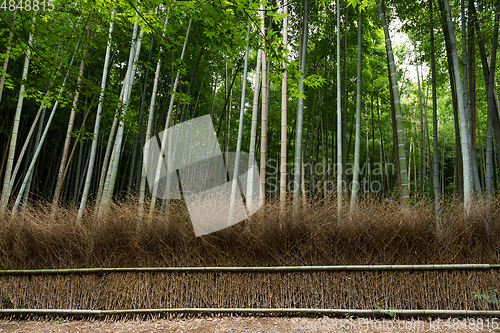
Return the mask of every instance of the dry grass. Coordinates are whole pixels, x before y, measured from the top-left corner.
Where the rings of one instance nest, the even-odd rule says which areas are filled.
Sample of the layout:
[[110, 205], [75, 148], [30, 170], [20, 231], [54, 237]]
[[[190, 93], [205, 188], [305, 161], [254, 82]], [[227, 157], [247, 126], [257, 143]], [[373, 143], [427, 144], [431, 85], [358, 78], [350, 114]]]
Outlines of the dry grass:
[[[40, 204], [31, 207], [23, 214], [0, 222], [0, 269], [78, 268], [85, 267], [205, 266], [254, 266], [309, 265], [499, 263], [500, 243], [498, 199], [493, 202], [493, 235], [485, 233], [486, 208], [477, 207], [467, 218], [459, 201], [451, 200], [443, 204], [442, 217], [444, 232], [439, 237], [434, 230], [434, 208], [432, 202], [416, 201], [403, 209], [399, 203], [366, 196], [361, 200], [357, 212], [351, 216], [346, 212], [337, 213], [334, 198], [318, 201], [295, 214], [290, 209], [280, 218], [279, 203], [271, 203], [253, 216], [249, 228], [243, 223], [203, 237], [195, 238], [184, 204], [175, 203], [168, 218], [159, 212], [154, 220], [144, 219], [137, 231], [137, 206], [132, 203], [120, 203], [112, 205], [106, 219], [101, 221], [93, 219], [90, 207], [81, 226], [75, 225], [77, 210], [69, 208], [60, 208], [53, 217], [49, 205]], [[376, 306], [409, 309], [427, 308], [446, 309], [497, 309], [496, 305], [474, 298], [472, 292], [487, 293], [487, 288], [500, 286], [500, 273], [493, 271], [418, 272], [202, 273], [117, 273], [93, 275], [49, 276], [0, 276], [0, 296], [7, 296], [14, 306], [33, 308], [64, 308], [99, 309], [180, 307], [262, 307], [369, 308]]]

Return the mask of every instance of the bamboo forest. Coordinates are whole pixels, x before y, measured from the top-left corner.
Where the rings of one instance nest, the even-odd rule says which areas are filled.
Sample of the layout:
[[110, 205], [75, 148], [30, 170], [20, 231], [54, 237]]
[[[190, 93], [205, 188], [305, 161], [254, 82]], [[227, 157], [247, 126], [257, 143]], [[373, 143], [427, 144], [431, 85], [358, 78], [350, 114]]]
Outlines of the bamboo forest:
[[497, 90], [500, 65], [496, 66], [500, 17], [500, 0], [427, 0], [174, 0], [0, 0], [0, 316], [17, 315], [48, 316], [54, 309], [68, 316], [120, 315], [116, 311], [130, 309], [129, 315], [173, 316], [177, 312], [274, 312], [286, 315], [300, 308], [303, 313], [354, 314], [425, 315], [425, 309], [434, 309], [433, 315], [468, 315], [459, 311], [473, 311], [478, 316], [500, 315], [497, 294], [500, 281], [500, 109]]
[[88, 204], [95, 205], [100, 212], [112, 200], [138, 201], [141, 216], [152, 194], [143, 174], [147, 164], [145, 142], [166, 128], [203, 115], [211, 115], [222, 151], [245, 151], [256, 155], [265, 202], [279, 201], [286, 205], [334, 196], [340, 211], [344, 202], [354, 211], [359, 195], [372, 194], [393, 200], [433, 199], [438, 215], [440, 198], [460, 197], [467, 212], [474, 203], [491, 199], [497, 188], [497, 173], [500, 162], [500, 121], [495, 77], [498, 34], [498, 3], [465, 1], [371, 2], [367, 1], [219, 2], [190, 1], [150, 2], [95, 3], [60, 1], [4, 1], [1, 10], [1, 41], [3, 69], [0, 84], [1, 173], [3, 182], [0, 212], [4, 217], [39, 201], [76, 207], [80, 221]]

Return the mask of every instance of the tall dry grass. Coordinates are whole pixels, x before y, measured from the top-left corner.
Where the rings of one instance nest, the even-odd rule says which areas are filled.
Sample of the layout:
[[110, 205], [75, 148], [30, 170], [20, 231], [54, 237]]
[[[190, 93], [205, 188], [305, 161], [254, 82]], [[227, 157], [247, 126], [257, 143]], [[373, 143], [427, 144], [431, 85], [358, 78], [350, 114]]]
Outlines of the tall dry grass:
[[[500, 245], [499, 200], [494, 198], [492, 213], [493, 234], [485, 233], [486, 208], [478, 206], [467, 217], [459, 200], [450, 200], [442, 203], [441, 220], [445, 229], [441, 235], [435, 233], [434, 204], [430, 201], [414, 201], [404, 208], [397, 202], [373, 196], [361, 198], [355, 213], [337, 212], [335, 198], [319, 200], [295, 213], [290, 208], [281, 216], [278, 202], [271, 202], [252, 217], [249, 227], [243, 222], [215, 233], [195, 238], [186, 208], [181, 202], [172, 204], [168, 218], [159, 210], [153, 220], [144, 219], [138, 231], [137, 204], [121, 202], [112, 205], [106, 219], [99, 221], [93, 218], [91, 206], [80, 227], [76, 223], [77, 209], [61, 207], [54, 216], [49, 205], [39, 204], [29, 207], [25, 213], [0, 221], [0, 269], [80, 268], [84, 267], [210, 266], [342, 265], [393, 264], [499, 263]], [[491, 309], [497, 307], [473, 297], [472, 292], [487, 293], [487, 288], [500, 286], [500, 274], [495, 270], [488, 271], [358, 272], [229, 273], [114, 273], [95, 275], [43, 276], [0, 276], [0, 296], [7, 295], [13, 306], [97, 309], [182, 307], [277, 307], [368, 308], [375, 306], [400, 308]]]
[[212, 234], [195, 238], [185, 205], [178, 202], [171, 205], [169, 216], [159, 211], [153, 219], [144, 218], [138, 230], [137, 204], [121, 202], [113, 204], [104, 220], [99, 221], [94, 218], [90, 207], [81, 225], [76, 225], [77, 209], [60, 207], [54, 215], [49, 205], [40, 203], [30, 207], [22, 214], [0, 221], [0, 269], [29, 269], [52, 268], [168, 266], [246, 266], [313, 265], [394, 264], [498, 263], [500, 258], [500, 232], [498, 199], [493, 200], [492, 211], [493, 234], [488, 235], [483, 227], [487, 214], [486, 207], [475, 207], [468, 217], [463, 211], [463, 205], [457, 200], [449, 200], [443, 203], [440, 217], [445, 230], [440, 236], [435, 233], [434, 204], [430, 201], [416, 201], [404, 208], [396, 201], [383, 200], [374, 196], [362, 198], [353, 214], [344, 211], [338, 214], [335, 201], [330, 198], [315, 202], [295, 213], [289, 208], [281, 218], [279, 201], [270, 203], [253, 216], [247, 228], [246, 221]]

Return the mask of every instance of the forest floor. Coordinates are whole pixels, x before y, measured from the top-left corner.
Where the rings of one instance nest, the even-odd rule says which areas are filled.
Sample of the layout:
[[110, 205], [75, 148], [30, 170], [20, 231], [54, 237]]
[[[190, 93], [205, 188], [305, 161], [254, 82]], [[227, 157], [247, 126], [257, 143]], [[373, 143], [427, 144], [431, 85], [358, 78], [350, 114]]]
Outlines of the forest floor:
[[31, 332], [35, 333], [56, 332], [81, 333], [88, 332], [132, 332], [136, 333], [157, 332], [194, 332], [198, 333], [211, 332], [251, 333], [312, 332], [451, 332], [455, 333], [466, 332], [490, 332], [499, 331], [491, 326], [488, 328], [485, 320], [481, 326], [481, 318], [470, 318], [465, 322], [461, 319], [451, 320], [434, 318], [424, 321], [379, 319], [375, 320], [367, 318], [351, 319], [328, 318], [254, 317], [206, 317], [175, 319], [159, 319], [138, 321], [130, 320], [112, 321], [98, 320], [94, 321], [80, 320], [68, 320], [57, 318], [50, 320], [0, 320], [0, 332]]

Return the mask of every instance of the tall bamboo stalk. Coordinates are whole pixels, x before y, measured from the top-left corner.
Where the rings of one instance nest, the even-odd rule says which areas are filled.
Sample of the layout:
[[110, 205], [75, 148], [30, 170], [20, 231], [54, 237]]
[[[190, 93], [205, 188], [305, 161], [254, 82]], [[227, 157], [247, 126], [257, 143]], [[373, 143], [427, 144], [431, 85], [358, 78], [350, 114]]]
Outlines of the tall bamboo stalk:
[[[150, 144], [150, 140], [152, 133], [154, 110], [156, 102], [160, 72], [161, 64], [161, 56], [163, 52], [163, 48], [160, 46], [154, 80], [153, 87], [149, 109], [149, 113], [146, 134], [146, 142], [144, 147], [141, 177], [139, 196], [139, 213], [138, 228], [140, 225], [140, 219], [142, 219], [144, 212], [144, 206], [145, 194], [147, 171], [148, 162], [149, 156]], [[168, 23], [170, 12], [170, 8], [168, 8], [166, 17], [163, 26], [164, 30]], [[162, 34], [162, 39], [165, 38], [165, 30]]]
[[407, 169], [407, 164], [405, 148], [405, 137], [403, 119], [400, 101], [400, 94], [397, 79], [397, 75], [390, 35], [385, 16], [385, 11], [379, 0], [375, 0], [376, 2], [379, 14], [382, 24], [384, 32], [389, 65], [391, 90], [392, 90], [394, 98], [394, 105], [396, 117], [396, 121], [398, 141], [398, 157], [400, 165], [400, 173], [403, 202], [407, 202], [409, 198], [409, 189]]
[[[122, 86], [119, 97], [119, 102], [115, 111], [114, 117], [109, 134], [103, 161], [100, 174], [95, 205], [94, 213], [97, 214], [100, 209], [103, 194], [105, 188], [105, 184], [109, 182], [107, 178], [108, 165], [113, 163], [114, 157], [115, 140], [114, 139], [117, 129], [120, 110], [122, 103], [125, 87], [125, 78], [122, 82]], [[131, 69], [134, 71], [134, 68]]]
[[[155, 178], [153, 186], [152, 196], [150, 208], [150, 215], [152, 218], [155, 207], [157, 192], [162, 168], [164, 164], [163, 159], [165, 152], [167, 144], [167, 136], [168, 132], [167, 130], [170, 125], [172, 117], [174, 101], [175, 101], [175, 92], [176, 92], [180, 77], [180, 68], [177, 72], [173, 86], [173, 93], [171, 96], [169, 107], [167, 114], [167, 118], [165, 124], [165, 130], [161, 142], [160, 155], [158, 159], [158, 165], [157, 163]], [[190, 31], [191, 27], [192, 19], [190, 19], [188, 25], [181, 55], [180, 60], [182, 61], [184, 58], [187, 46]], [[172, 151], [171, 142], [169, 142], [169, 148], [168, 150], [169, 156], [167, 156], [167, 165], [170, 165], [171, 161], [171, 157]], [[169, 191], [170, 189], [170, 172], [167, 172], [167, 179], [166, 190]], [[169, 141], [173, 141], [170, 135], [169, 137]]]
[[[298, 101], [296, 121], [296, 130], [295, 149], [293, 170], [294, 172], [294, 186], [293, 199], [294, 209], [297, 209], [298, 204], [301, 191], [302, 162], [303, 164], [302, 152], [303, 116], [304, 102], [303, 97], [299, 96]], [[308, 18], [309, 0], [304, 0], [304, 8], [303, 25], [301, 49], [300, 60], [299, 93], [304, 94], [304, 82], [306, 70], [307, 43], [308, 39]]]
[[[463, 83], [463, 96], [464, 106], [469, 133], [471, 132], [470, 127], [470, 114], [469, 109], [468, 88], [467, 65], [467, 53], [466, 30], [466, 24], [465, 9], [464, 0], [460, 0], [460, 11], [461, 21], [462, 53]], [[471, 162], [473, 157], [471, 149], [471, 145], [469, 142], [469, 155], [471, 158]], [[470, 172], [473, 176], [473, 163], [470, 163]], [[472, 188], [474, 188], [474, 180], [471, 176]]]
[[[5, 216], [12, 186], [12, 184], [15, 180], [12, 176], [12, 169], [13, 167], [20, 121], [22, 108], [23, 107], [25, 86], [24, 83], [27, 78], [29, 67], [31, 54], [31, 50], [30, 46], [27, 46], [22, 75], [22, 81], [18, 96], [18, 99], [10, 141], [9, 151], [7, 159], [6, 170], [4, 176], [4, 182], [2, 190], [2, 197], [0, 203], [0, 211], [1, 217]], [[31, 45], [33, 38], [33, 33], [35, 20], [35, 15], [33, 15], [32, 22], [32, 30], [29, 35], [28, 40], [28, 44]]]
[[[45, 118], [46, 106], [45, 100], [41, 105], [41, 112], [40, 119], [38, 123], [38, 127], [34, 144], [32, 145], [31, 150], [31, 151], [29, 156], [30, 160], [34, 152], [40, 141], [41, 135], [43, 131], [43, 126]], [[32, 183], [33, 175], [30, 175], [28, 182], [28, 184], [25, 191], [23, 205], [23, 210], [26, 210], [28, 201], [29, 199], [30, 191]], [[27, 162], [24, 169], [24, 172], [26, 172], [28, 166]], [[50, 85], [52, 88], [52, 86], [53, 81]]]
[[490, 66], [488, 79], [487, 92], [487, 103], [488, 107], [487, 124], [487, 135], [486, 168], [486, 174], [485, 178], [486, 182], [486, 193], [489, 200], [491, 199], [493, 186], [492, 184], [493, 170], [492, 164], [493, 164], [492, 154], [493, 144], [493, 138], [492, 134], [493, 126], [492, 117], [493, 119], [494, 105], [494, 98], [495, 72], [496, 62], [496, 57], [498, 42], [498, 21], [500, 13], [498, 11], [499, 2], [498, 0], [496, 6], [497, 11], [495, 18], [494, 32], [493, 36]]
[[433, 183], [435, 204], [436, 226], [436, 230], [439, 235], [442, 231], [441, 220], [439, 216], [440, 210], [440, 192], [439, 165], [438, 138], [437, 104], [436, 70], [435, 59], [434, 23], [433, 8], [432, 6], [433, 0], [429, 0], [430, 22], [431, 64], [432, 78], [432, 92], [433, 114]]
[[61, 161], [60, 162], [57, 180], [52, 203], [53, 209], [58, 205], [65, 176], [65, 172], [69, 150], [70, 145], [72, 137], [71, 132], [73, 131], [73, 127], [77, 109], [80, 92], [81, 87], [82, 77], [84, 73], [85, 65], [85, 60], [87, 56], [88, 52], [88, 45], [90, 41], [90, 34], [91, 32], [90, 27], [87, 29], [86, 44], [84, 48], [78, 76], [77, 79], [77, 86], [72, 103], [72, 107], [70, 113], [70, 117], [68, 123]]
[[[129, 171], [128, 183], [126, 188], [126, 192], [127, 200], [131, 200], [131, 191], [137, 194], [137, 181], [136, 177], [138, 176], [140, 181], [141, 171], [140, 165], [138, 162], [136, 168], [137, 152], [143, 145], [143, 135], [144, 121], [143, 123], [144, 108], [146, 97], [146, 93], [148, 89], [149, 77], [150, 72], [150, 68], [146, 67], [146, 72], [144, 78], [144, 83], [142, 88], [141, 97], [140, 108], [139, 106], [138, 122], [139, 130], [135, 133], [133, 146], [131, 158], [131, 163]], [[148, 58], [148, 63], [150, 63], [152, 57], [154, 42], [154, 35], [151, 40]]]
[[343, 105], [343, 116], [342, 131], [343, 139], [342, 143], [343, 149], [343, 154], [342, 167], [345, 172], [349, 156], [348, 152], [349, 148], [347, 142], [347, 101], [348, 97], [347, 88], [347, 63], [348, 41], [348, 25], [349, 15], [348, 17], [349, 9], [349, 5], [347, 5], [345, 9], [344, 26], [344, 38], [343, 73], [343, 95], [342, 99]]
[[[486, 51], [479, 24], [477, 18], [477, 13], [475, 7], [474, 2], [472, 2], [471, 7], [472, 15], [471, 19], [472, 19], [477, 37], [477, 43], [479, 48], [484, 80], [487, 94], [488, 94], [489, 74], [489, 67], [487, 58]], [[493, 103], [494, 112], [493, 113], [493, 134], [495, 138], [495, 144], [498, 152], [500, 149], [500, 110], [497, 105], [496, 90], [494, 90], [494, 97], [495, 103]], [[496, 161], [500, 164], [500, 159], [497, 159]], [[500, 157], [500, 154], [497, 154], [498, 158]]]
[[[5, 56], [2, 68], [2, 70], [0, 78], [0, 102], [2, 99], [3, 90], [6, 78], [7, 69], [9, 61], [11, 48], [11, 45], [14, 35], [13, 31], [11, 31], [8, 38], [7, 43], [7, 47], [5, 52]], [[17, 7], [13, 14], [13, 23], [15, 20], [17, 11]]]
[[59, 92], [44, 130], [34, 154], [34, 155], [25, 176], [12, 210], [12, 215], [16, 214], [18, 208], [22, 197], [25, 190], [28, 182], [31, 178], [32, 173], [34, 169], [37, 159], [42, 147], [57, 108], [65, 86], [69, 73], [74, 61], [75, 55], [79, 47], [80, 39], [77, 43], [67, 71], [63, 81]]
[[468, 130], [467, 121], [465, 110], [464, 98], [459, 63], [457, 52], [456, 40], [451, 17], [451, 12], [449, 2], [448, 0], [444, 0], [444, 4], [447, 23], [447, 28], [449, 33], [454, 75], [456, 87], [458, 108], [460, 120], [460, 127], [461, 141], [463, 161], [462, 160], [463, 168], [464, 190], [464, 206], [467, 213], [469, 214], [472, 197], [472, 193], [470, 165], [471, 164], [469, 150], [470, 134]]
[[114, 10], [111, 14], [111, 19], [109, 28], [107, 45], [102, 76], [101, 83], [101, 88], [100, 92], [96, 118], [94, 128], [94, 133], [89, 161], [82, 198], [79, 209], [77, 219], [77, 224], [81, 223], [90, 188], [91, 181], [93, 173], [97, 148], [97, 144], [101, 119], [102, 107], [108, 72], [109, 62], [110, 58], [111, 42], [113, 28], [113, 24]]
[[[254, 161], [255, 155], [256, 141], [258, 110], [259, 95], [261, 82], [260, 77], [261, 73], [262, 53], [261, 49], [258, 50], [257, 58], [256, 71], [254, 79], [254, 94], [253, 99], [251, 131], [250, 138], [249, 153], [248, 170], [246, 198], [247, 208], [250, 212], [252, 210], [253, 202], [253, 177], [255, 165]], [[248, 223], [246, 227], [249, 227]]]
[[341, 93], [341, 86], [340, 63], [340, 0], [337, 0], [336, 6], [337, 16], [337, 208], [340, 213], [342, 206], [343, 176], [342, 153], [342, 116]]
[[250, 33], [250, 24], [248, 24], [247, 29], [247, 33], [246, 40], [247, 44], [245, 52], [244, 69], [243, 73], [242, 86], [241, 100], [240, 105], [240, 111], [238, 129], [238, 135], [236, 152], [235, 157], [235, 161], [232, 179], [232, 184], [230, 202], [230, 206], [229, 221], [232, 221], [234, 207], [236, 198], [238, 183], [238, 179], [240, 163], [241, 150], [241, 146], [243, 134], [243, 125], [245, 108], [246, 96], [246, 89], [247, 79], [248, 65], [249, 45], [248, 45]]
[[420, 157], [420, 191], [424, 192], [425, 163], [425, 135], [424, 115], [423, 110], [422, 93], [420, 77], [419, 69], [418, 64], [416, 64], [417, 78], [418, 87], [419, 95], [420, 117], [420, 149], [419, 153]]
[[481, 183], [479, 177], [477, 158], [472, 141], [474, 130], [472, 126], [473, 122], [470, 116], [475, 112], [471, 112], [469, 106], [469, 88], [467, 64], [468, 63], [467, 46], [467, 27], [466, 29], [467, 19], [465, 13], [465, 4], [464, 0], [460, 0], [461, 14], [462, 50], [463, 83], [464, 104], [468, 130], [470, 134], [468, 143], [469, 151], [469, 155], [471, 159], [470, 167], [472, 187], [476, 192], [477, 196], [481, 199], [482, 195]]
[[124, 130], [124, 118], [127, 112], [134, 79], [137, 62], [141, 48], [141, 42], [145, 30], [141, 28], [137, 37], [138, 20], [137, 17], [134, 26], [133, 34], [129, 56], [128, 70], [124, 86], [124, 93], [122, 101], [123, 114], [118, 124], [117, 132], [115, 140], [114, 155], [113, 163], [111, 163], [108, 169], [109, 181], [104, 190], [102, 200], [100, 204], [103, 211], [105, 211], [113, 195], [116, 182], [116, 178], [121, 155]]
[[[2, 192], [2, 196], [3, 195], [10, 197], [12, 191], [13, 185], [25, 153], [30, 142], [32, 136], [41, 114], [45, 107], [47, 94], [39, 108], [34, 120], [19, 154], [17, 161], [11, 176], [12, 181], [9, 184], [7, 190]], [[28, 188], [30, 181], [32, 180], [28, 180]], [[30, 191], [28, 189], [26, 192]]]
[[[286, 206], [287, 178], [287, 63], [285, 59], [283, 62], [281, 102], [281, 141], [280, 164], [280, 205], [281, 213], [283, 214]], [[283, 11], [284, 13], [282, 35], [283, 35], [283, 46], [285, 51], [287, 51], [288, 45], [288, 4], [285, 4], [285, 0], [283, 0]]]
[[361, 96], [362, 88], [362, 36], [363, 28], [362, 30], [363, 11], [359, 8], [358, 21], [358, 47], [357, 70], [357, 88], [356, 111], [356, 123], [355, 146], [354, 161], [353, 176], [351, 198], [350, 209], [352, 213], [355, 208], [355, 205], [357, 200], [357, 196], [359, 191], [360, 153], [361, 129], [361, 112], [362, 94]]
[[260, 8], [261, 28], [262, 37], [263, 41], [262, 58], [262, 90], [261, 95], [262, 99], [261, 118], [261, 131], [260, 154], [260, 184], [261, 190], [264, 195], [263, 199], [265, 200], [266, 164], [267, 133], [267, 116], [268, 106], [267, 102], [268, 98], [266, 53], [265, 49], [266, 45], [265, 14], [264, 8], [261, 2]]
[[488, 208], [488, 217], [485, 223], [485, 226], [488, 233], [492, 233], [491, 218], [491, 201], [493, 186], [492, 186], [493, 164], [493, 137], [492, 133], [493, 129], [493, 123], [492, 121], [494, 109], [493, 102], [494, 104], [494, 91], [496, 59], [498, 43], [498, 37], [500, 14], [500, 1], [497, 0], [495, 7], [496, 11], [492, 44], [491, 60], [489, 74], [487, 101], [488, 106], [487, 121], [487, 131], [486, 166], [486, 193]]

